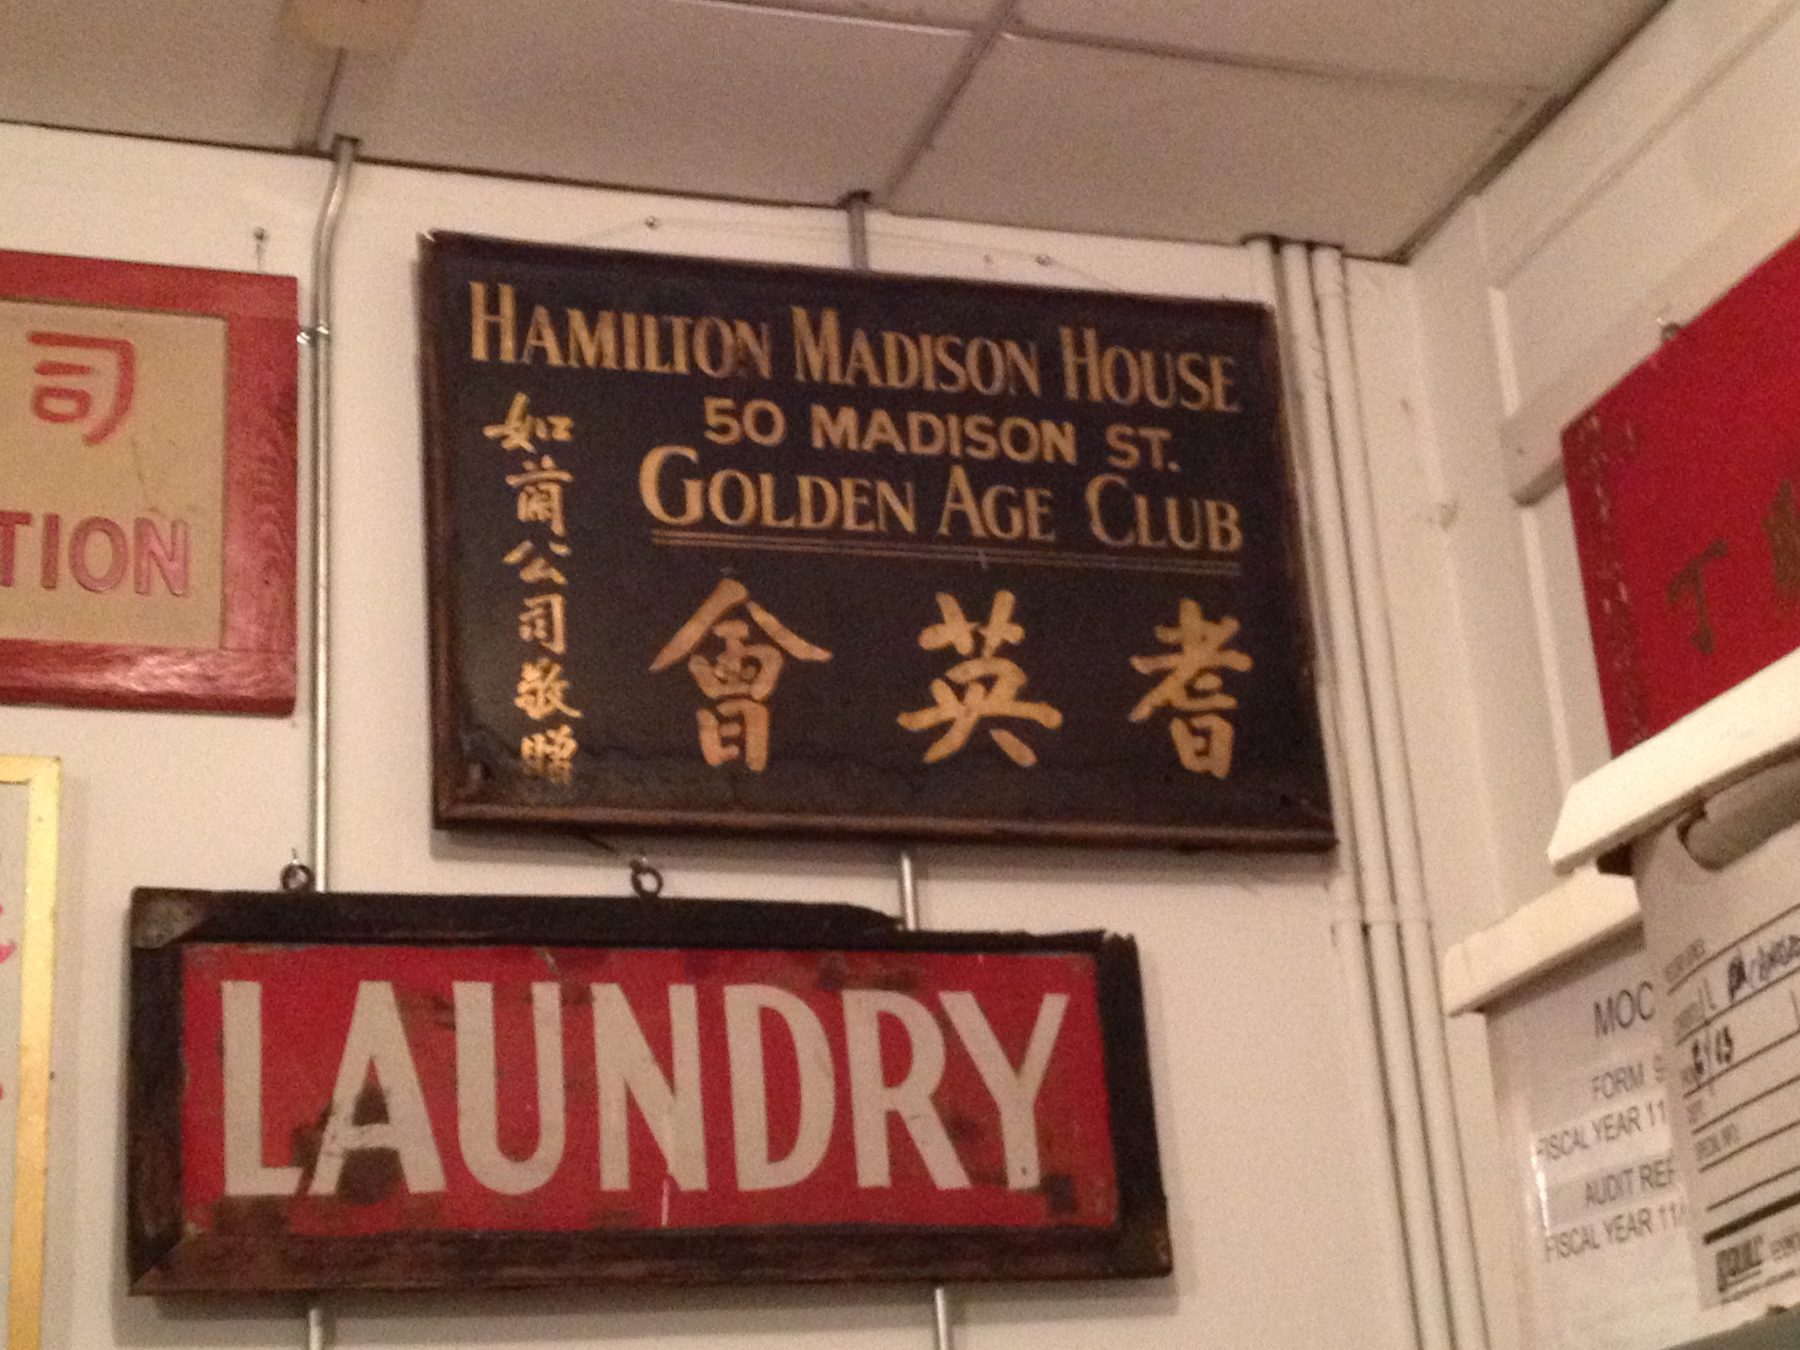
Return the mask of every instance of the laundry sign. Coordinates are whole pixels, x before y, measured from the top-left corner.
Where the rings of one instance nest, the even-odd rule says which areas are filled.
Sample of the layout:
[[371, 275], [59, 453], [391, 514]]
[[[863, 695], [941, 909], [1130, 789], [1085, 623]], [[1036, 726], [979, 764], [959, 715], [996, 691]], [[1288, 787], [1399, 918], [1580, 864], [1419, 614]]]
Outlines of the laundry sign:
[[307, 898], [141, 890], [133, 902], [130, 1265], [135, 1292], [549, 1285], [599, 1282], [1030, 1278], [1162, 1275], [1170, 1260], [1150, 1106], [1135, 948], [1120, 937], [903, 933], [884, 915], [840, 906], [396, 897]]

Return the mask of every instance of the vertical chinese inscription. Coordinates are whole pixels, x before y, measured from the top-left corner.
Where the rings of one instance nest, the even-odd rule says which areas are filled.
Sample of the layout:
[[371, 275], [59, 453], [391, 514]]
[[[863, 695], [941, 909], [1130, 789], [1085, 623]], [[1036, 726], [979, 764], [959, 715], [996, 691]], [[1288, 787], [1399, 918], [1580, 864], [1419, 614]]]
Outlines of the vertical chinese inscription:
[[517, 617], [516, 636], [539, 652], [522, 658], [512, 703], [534, 726], [520, 737], [518, 761], [526, 774], [564, 787], [572, 784], [579, 742], [571, 723], [584, 715], [571, 701], [571, 681], [558, 659], [567, 652], [567, 576], [554, 560], [567, 560], [574, 552], [567, 540], [564, 491], [575, 479], [538, 442], [573, 442], [574, 420], [564, 415], [533, 415], [527, 393], [514, 395], [503, 420], [483, 427], [483, 434], [505, 452], [523, 454], [517, 471], [507, 474], [503, 482], [513, 493], [516, 522], [536, 529], [504, 555], [502, 564], [515, 569], [522, 589]]

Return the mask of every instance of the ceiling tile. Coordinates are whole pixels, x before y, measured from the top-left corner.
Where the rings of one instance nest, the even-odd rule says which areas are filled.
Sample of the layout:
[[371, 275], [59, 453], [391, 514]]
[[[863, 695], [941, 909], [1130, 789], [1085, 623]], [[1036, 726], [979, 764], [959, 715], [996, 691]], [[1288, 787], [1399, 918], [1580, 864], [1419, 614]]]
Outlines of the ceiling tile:
[[[375, 158], [750, 198], [826, 203], [885, 180], [945, 82], [969, 37], [959, 32], [685, 0], [536, 0], [523, 23], [520, 10], [486, 0], [428, 0], [412, 43], [390, 68], [353, 62], [342, 105], [355, 111], [343, 130], [363, 137], [364, 154]], [[373, 78], [379, 90], [356, 87]]]
[[995, 7], [995, 0], [713, 0], [722, 4], [743, 4], [761, 7], [806, 11], [922, 25], [972, 29], [980, 25]]
[[1109, 0], [1022, 0], [1018, 18], [1033, 29], [1163, 46], [1191, 52], [1333, 69], [1384, 72], [1407, 78], [1462, 81], [1564, 92], [1661, 5], [1662, 0], [1330, 0]]
[[277, 24], [282, 0], [158, 0], [154, 3], [115, 4], [102, 0], [3, 0], [0, 4], [0, 119], [269, 147], [288, 147], [297, 140], [311, 92], [321, 85], [327, 57], [283, 38]]
[[936, 140], [891, 204], [898, 211], [1075, 230], [1233, 242], [1252, 232], [1329, 241], [1361, 254], [1387, 256], [1447, 205], [1527, 111], [1516, 98], [1493, 92], [1406, 88], [1395, 84], [1260, 70], [1005, 37], [982, 63]]

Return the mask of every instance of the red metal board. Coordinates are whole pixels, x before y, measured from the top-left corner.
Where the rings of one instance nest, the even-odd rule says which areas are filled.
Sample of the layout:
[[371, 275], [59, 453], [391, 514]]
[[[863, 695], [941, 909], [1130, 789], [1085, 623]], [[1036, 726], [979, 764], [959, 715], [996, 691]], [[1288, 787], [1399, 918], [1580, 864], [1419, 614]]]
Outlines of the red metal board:
[[1800, 241], [1789, 243], [1654, 353], [1563, 431], [1563, 452], [1609, 736], [1615, 754], [1632, 747], [1800, 645], [1800, 288]]
[[1118, 938], [901, 933], [884, 916], [820, 906], [752, 906], [708, 904], [709, 935], [675, 937], [694, 907], [656, 903], [625, 932], [616, 904], [476, 902], [513, 919], [509, 940], [457, 921], [451, 897], [386, 912], [376, 898], [282, 901], [315, 936], [243, 921], [244, 904], [202, 896], [216, 936], [193, 924], [192, 893], [139, 893], [134, 960], [133, 1273], [141, 1291], [581, 1282], [623, 1278], [732, 1279], [773, 1240], [807, 1256], [760, 1279], [1147, 1274], [1167, 1269], [1166, 1236], [1144, 1245], [1145, 1225], [1160, 1226], [1160, 1194], [1146, 1207], [1147, 1084], [1130, 1079], [1142, 1059], [1134, 962]]

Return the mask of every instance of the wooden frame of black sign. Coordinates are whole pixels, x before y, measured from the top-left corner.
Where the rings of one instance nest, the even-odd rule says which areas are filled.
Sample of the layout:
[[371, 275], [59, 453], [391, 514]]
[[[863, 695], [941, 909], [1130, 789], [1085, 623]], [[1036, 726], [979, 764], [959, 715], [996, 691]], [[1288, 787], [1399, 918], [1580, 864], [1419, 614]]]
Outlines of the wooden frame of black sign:
[[[440, 827], [597, 827], [1120, 845], [1322, 850], [1334, 843], [1274, 321], [1267, 307], [552, 247], [440, 234], [422, 241], [421, 314], [435, 818]], [[846, 323], [983, 324], [1028, 336], [1042, 395], [955, 398], [892, 414], [867, 390], [785, 380], [787, 306], [812, 305]], [[765, 493], [796, 490], [800, 470], [847, 493], [910, 493], [923, 523], [889, 536], [789, 528], [673, 528], [639, 499], [653, 460]], [[1205, 412], [1087, 404], [1054, 387], [1060, 322], [1230, 365], [1207, 397], [1242, 404], [1210, 420]], [[1026, 464], [819, 449], [817, 418], [957, 415], [1067, 429], [1066, 459]], [[592, 323], [656, 321], [655, 305], [713, 307], [767, 325], [766, 373], [707, 378], [640, 371], [634, 335], [624, 356], [598, 356]], [[1010, 493], [1044, 511], [1045, 542], [972, 545], [943, 537], [955, 474], [969, 491]], [[717, 636], [734, 622], [789, 672], [747, 699], [714, 677], [704, 699], [684, 687]], [[1193, 510], [1192, 528], [1234, 552], [1161, 553], [1103, 538], [1097, 513]], [[702, 418], [755, 402], [781, 412], [782, 442], [723, 449]], [[581, 319], [585, 369], [531, 318], [556, 360], [532, 364], [527, 314]], [[944, 731], [953, 681], [1013, 722]], [[1161, 420], [1155, 464], [1107, 449], [1118, 426]], [[1178, 639], [1206, 652], [1177, 692], [1149, 693]], [[957, 622], [988, 634], [1005, 659], [926, 637]], [[519, 330], [477, 345], [470, 327], [503, 299]], [[986, 690], [965, 667], [1002, 663], [1030, 684]], [[673, 479], [699, 511], [701, 478]]]
[[[142, 1294], [639, 1284], [1028, 1280], [1163, 1276], [1172, 1268], [1157, 1146], [1137, 952], [1131, 939], [1094, 932], [1056, 935], [904, 931], [886, 914], [845, 905], [348, 894], [310, 896], [147, 889], [134, 893], [130, 923], [128, 1109], [128, 1266], [132, 1292]], [[1107, 1227], [891, 1227], [859, 1225], [694, 1230], [457, 1231], [329, 1237], [285, 1231], [277, 1201], [267, 1220], [228, 1232], [189, 1232], [184, 1224], [183, 1151], [183, 949], [205, 943], [316, 946], [695, 948], [889, 953], [1082, 954], [1094, 964], [1117, 1202], [1116, 1221]]]

